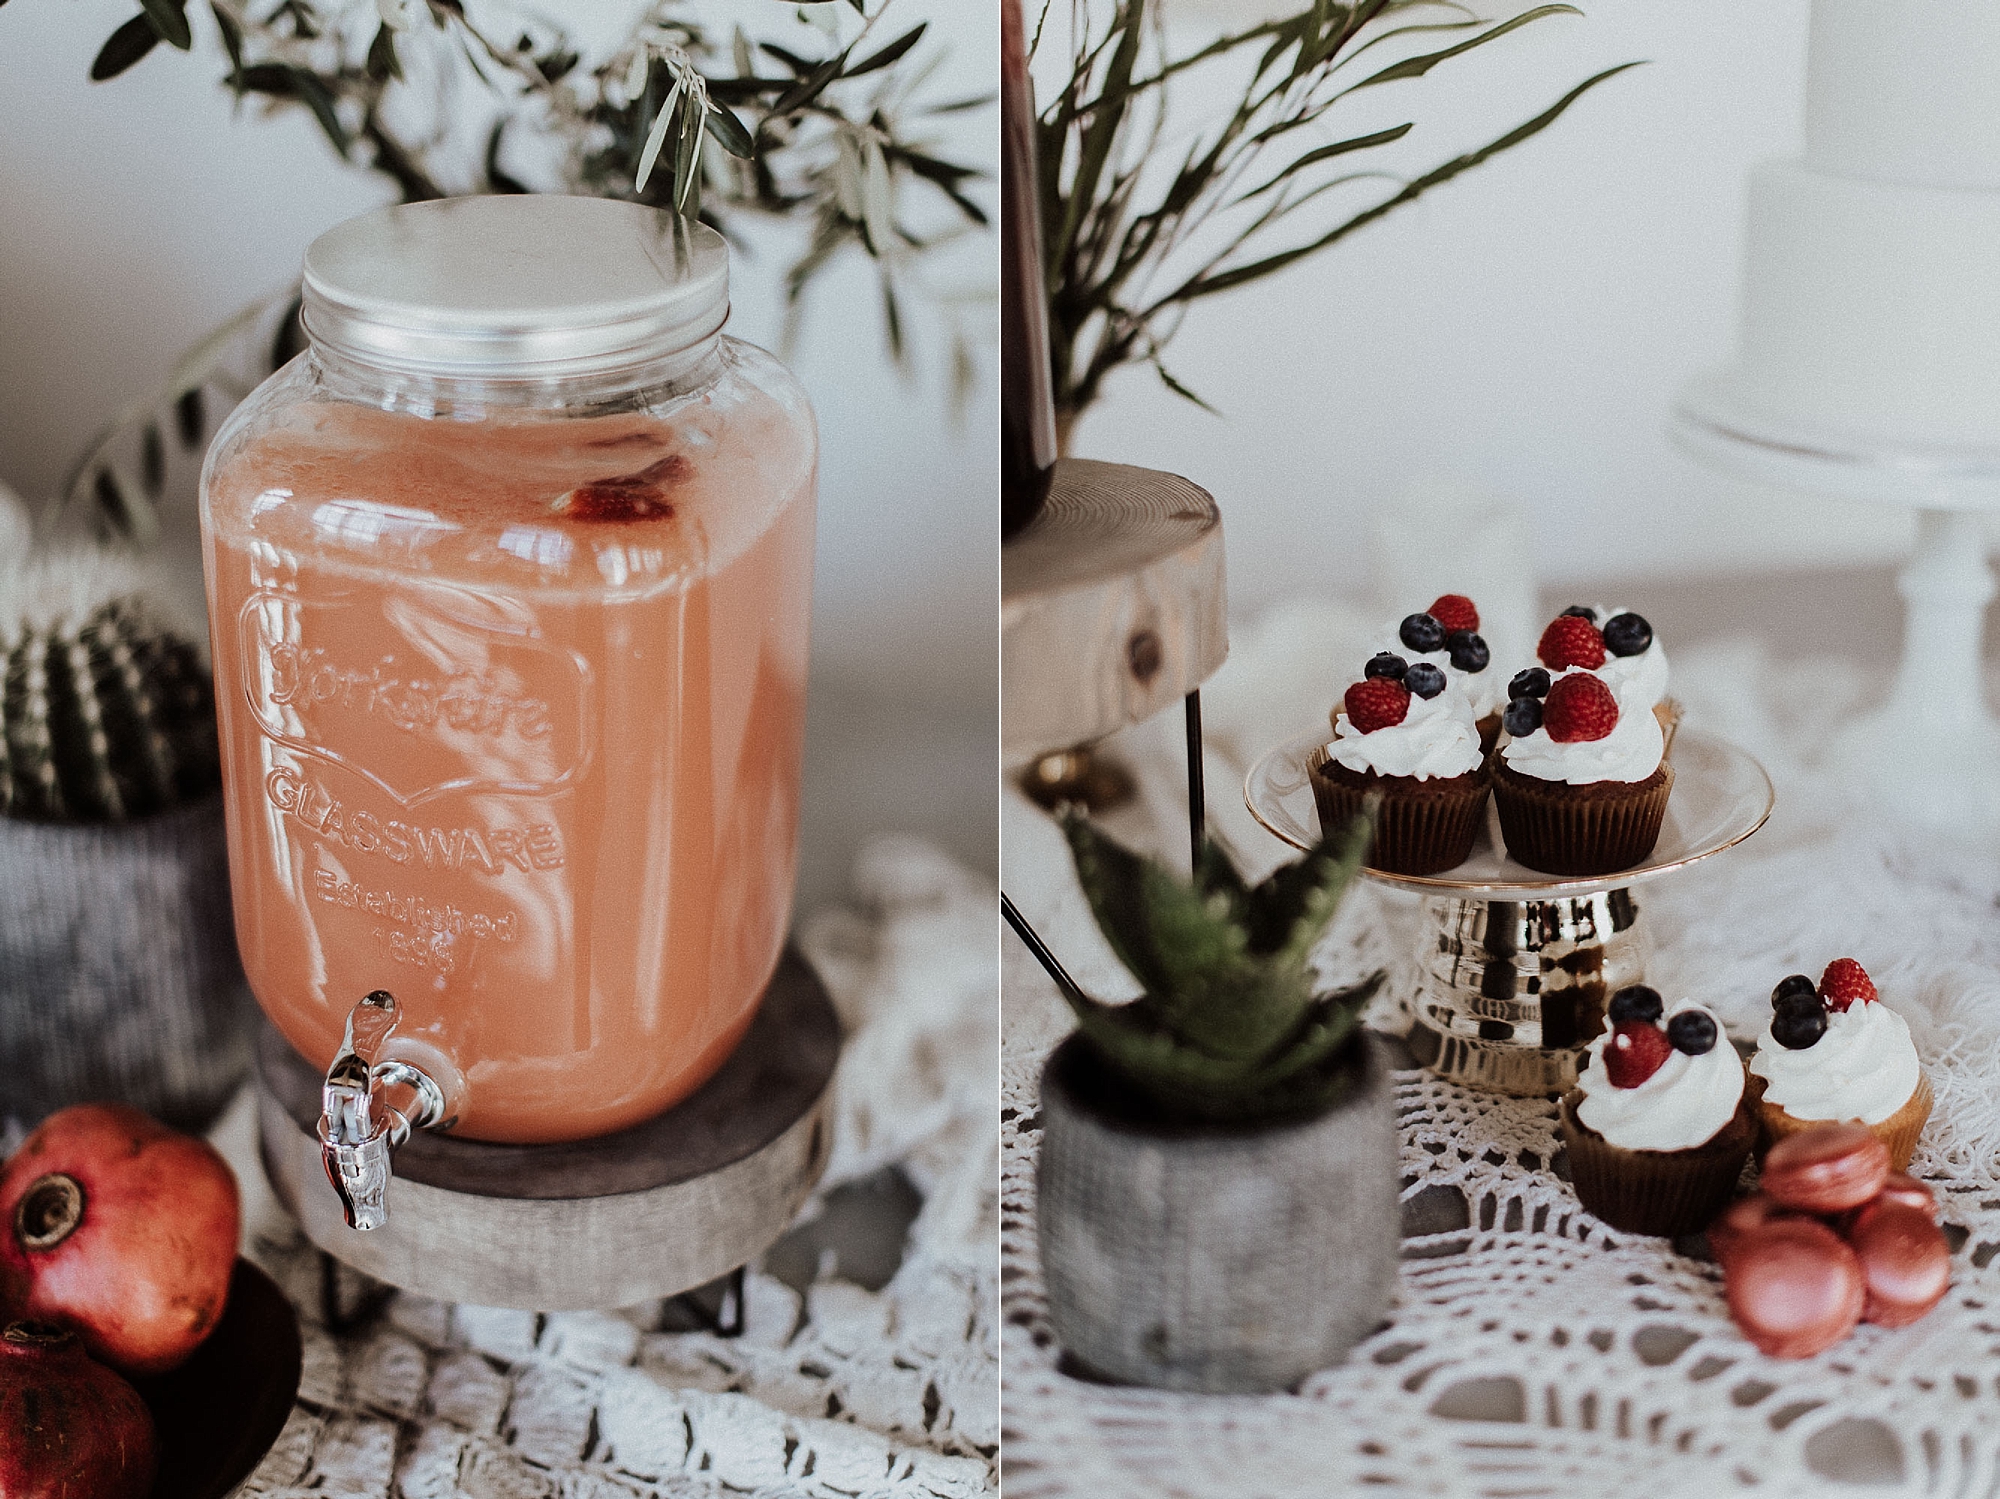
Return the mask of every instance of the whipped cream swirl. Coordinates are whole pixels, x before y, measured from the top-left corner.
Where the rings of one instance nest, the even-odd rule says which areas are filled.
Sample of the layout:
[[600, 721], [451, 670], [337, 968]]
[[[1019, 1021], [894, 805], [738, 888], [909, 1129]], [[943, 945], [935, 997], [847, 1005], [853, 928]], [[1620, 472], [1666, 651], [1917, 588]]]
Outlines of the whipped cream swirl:
[[1827, 1030], [1814, 1045], [1794, 1051], [1779, 1044], [1767, 1024], [1749, 1069], [1767, 1081], [1765, 1099], [1799, 1120], [1880, 1123], [1895, 1114], [1915, 1093], [1922, 1073], [1906, 1020], [1880, 1001], [1856, 1001], [1847, 1011], [1827, 1013]]
[[1357, 729], [1343, 710], [1337, 714], [1334, 724], [1336, 739], [1327, 746], [1329, 758], [1354, 771], [1421, 779], [1457, 777], [1479, 768], [1483, 760], [1478, 731], [1466, 698], [1449, 688], [1429, 700], [1412, 695], [1404, 721], [1366, 733]]
[[[1650, 706], [1609, 681], [1619, 712], [1618, 722], [1607, 737], [1591, 741], [1557, 742], [1541, 726], [1524, 738], [1510, 738], [1499, 751], [1508, 767], [1525, 775], [1577, 785], [1609, 781], [1632, 783], [1646, 780], [1659, 768], [1664, 754], [1664, 733]], [[1583, 668], [1572, 668], [1554, 674], [1554, 681], [1582, 672]]]
[[[1656, 706], [1667, 697], [1670, 672], [1666, 655], [1656, 633], [1647, 650], [1635, 656], [1620, 657], [1607, 650], [1605, 663], [1597, 672], [1620, 695], [1621, 707], [1628, 693], [1632, 700], [1649, 708]], [[1597, 605], [1599, 629], [1616, 615], [1633, 611]]]
[[[1614, 1033], [1608, 1029], [1592, 1043], [1577, 1085], [1584, 1095], [1576, 1109], [1577, 1119], [1615, 1146], [1634, 1150], [1668, 1151], [1695, 1148], [1712, 1139], [1735, 1115], [1746, 1085], [1743, 1064], [1717, 1019], [1715, 1046], [1697, 1057], [1675, 1049], [1650, 1077], [1633, 1089], [1613, 1086], [1602, 1056]], [[1713, 1014], [1683, 998], [1662, 1019], [1691, 1009]]]

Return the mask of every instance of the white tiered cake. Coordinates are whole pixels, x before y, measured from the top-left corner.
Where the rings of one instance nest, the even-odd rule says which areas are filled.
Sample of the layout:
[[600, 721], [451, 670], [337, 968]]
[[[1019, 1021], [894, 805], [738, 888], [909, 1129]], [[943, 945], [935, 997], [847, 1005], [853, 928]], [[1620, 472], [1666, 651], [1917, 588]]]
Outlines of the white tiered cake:
[[1813, 0], [1808, 70], [1805, 154], [1801, 160], [1763, 165], [1751, 174], [1739, 362], [1728, 382], [1742, 402], [1812, 432], [1831, 432], [1894, 446], [2000, 447], [2000, 0]]

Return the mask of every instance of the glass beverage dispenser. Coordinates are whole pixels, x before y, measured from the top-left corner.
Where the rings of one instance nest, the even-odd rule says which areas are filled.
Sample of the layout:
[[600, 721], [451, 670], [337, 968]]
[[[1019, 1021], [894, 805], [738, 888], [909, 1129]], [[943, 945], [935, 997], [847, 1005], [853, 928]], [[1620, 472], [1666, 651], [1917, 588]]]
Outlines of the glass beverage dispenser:
[[774, 358], [720, 333], [728, 312], [726, 247], [714, 232], [638, 205], [588, 198], [518, 195], [395, 206], [346, 222], [315, 241], [306, 258], [302, 316], [311, 346], [238, 408], [209, 453], [201, 509], [239, 947], [254, 994], [274, 1026], [327, 1079], [319, 1139], [351, 1225], [379, 1224], [390, 1149], [412, 1127], [448, 1128], [469, 1139], [531, 1143], [587, 1139], [651, 1118], [689, 1094], [720, 1066], [747, 1028], [785, 941], [796, 863], [815, 499], [816, 431], [804, 392]]

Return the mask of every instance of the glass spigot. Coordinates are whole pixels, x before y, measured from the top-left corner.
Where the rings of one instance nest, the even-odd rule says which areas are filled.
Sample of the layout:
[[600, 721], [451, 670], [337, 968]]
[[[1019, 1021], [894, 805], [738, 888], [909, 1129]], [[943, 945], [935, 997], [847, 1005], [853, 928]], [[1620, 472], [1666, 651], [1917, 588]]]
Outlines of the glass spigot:
[[445, 1120], [447, 1104], [443, 1090], [429, 1074], [412, 1064], [383, 1055], [400, 1019], [396, 1000], [386, 991], [376, 991], [363, 998], [349, 1014], [342, 1049], [327, 1071], [323, 1091], [323, 1110], [318, 1127], [325, 1171], [341, 1202], [346, 1224], [359, 1231], [375, 1230], [387, 1222], [386, 1191], [391, 1175], [392, 1152], [403, 1144], [412, 1130], [434, 1127]]

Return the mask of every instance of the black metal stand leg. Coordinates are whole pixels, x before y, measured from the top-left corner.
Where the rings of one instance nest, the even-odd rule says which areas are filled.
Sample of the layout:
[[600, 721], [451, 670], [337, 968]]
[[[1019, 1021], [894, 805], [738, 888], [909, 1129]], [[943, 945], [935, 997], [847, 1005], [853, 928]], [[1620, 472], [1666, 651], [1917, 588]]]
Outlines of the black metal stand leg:
[[1087, 998], [1076, 983], [1004, 892], [1000, 896], [1003, 917], [1060, 990], [1073, 1001], [1081, 1001]]
[[1199, 688], [1188, 694], [1185, 700], [1188, 777], [1189, 822], [1192, 856], [1191, 871], [1199, 872], [1205, 838], [1205, 788], [1202, 755], [1202, 736]]
[[[682, 1323], [662, 1330], [678, 1331], [698, 1329], [722, 1338], [736, 1338], [743, 1334], [746, 1327], [745, 1268], [740, 1266], [717, 1280], [667, 1299], [667, 1306]], [[719, 1291], [719, 1297], [711, 1310], [707, 1299]]]

